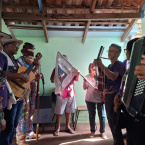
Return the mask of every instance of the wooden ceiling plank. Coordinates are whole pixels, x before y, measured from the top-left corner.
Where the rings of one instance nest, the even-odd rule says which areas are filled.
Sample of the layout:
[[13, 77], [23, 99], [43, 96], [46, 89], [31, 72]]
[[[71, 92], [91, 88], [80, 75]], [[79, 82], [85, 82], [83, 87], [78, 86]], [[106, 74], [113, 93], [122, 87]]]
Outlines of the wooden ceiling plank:
[[115, 13], [113, 12], [118, 13], [137, 13], [138, 11], [138, 9], [96, 9], [95, 8], [94, 13]]
[[82, 43], [84, 43], [88, 32], [91, 21], [88, 21], [85, 28], [83, 36]]
[[108, 0], [107, 3], [106, 8], [111, 8], [112, 6], [112, 4], [114, 0]]
[[12, 8], [13, 12], [17, 12], [17, 10], [15, 8], [15, 4], [14, 0], [8, 0]]
[[126, 29], [124, 33], [121, 38], [122, 43], [124, 40], [125, 42], [125, 40], [132, 29], [133, 27], [136, 23], [138, 19], [133, 19], [135, 20], [132, 20]]
[[92, 12], [94, 12], [97, 1], [98, 0], [93, 0], [90, 10], [90, 12], [94, 13]]
[[[43, 11], [52, 10], [64, 10], [69, 11], [67, 10], [80, 11], [89, 12], [90, 10], [90, 9], [85, 7], [79, 6], [62, 6], [64, 7], [60, 6], [62, 7], [56, 6], [58, 7], [54, 6], [44, 6], [43, 9]], [[97, 13], [115, 13], [113, 12], [120, 13], [134, 13], [138, 12], [138, 9], [137, 8], [135, 9], [130, 8], [126, 9], [120, 9], [122, 8], [118, 9], [120, 8], [116, 9], [115, 8], [111, 9], [95, 9], [94, 7], [94, 12]], [[31, 12], [33, 8], [35, 12], [37, 10], [38, 12], [38, 6], [26, 6], [16, 5], [18, 6], [14, 6], [18, 9], [25, 9], [23, 8], [31, 9]], [[3, 5], [3, 8], [8, 8], [11, 6], [9, 5]]]
[[127, 0], [126, 2], [126, 6], [129, 7], [131, 6], [134, 0]]
[[101, 14], [102, 13], [98, 14], [78, 14], [80, 15], [74, 14], [44, 14], [38, 13], [40, 14], [36, 13], [38, 14], [32, 13], [17, 13], [13, 12], [9, 13], [7, 12], [3, 12], [2, 15], [3, 19], [12, 19], [10, 20], [16, 19], [21, 20], [25, 19], [30, 20], [53, 20], [70, 21], [87, 21], [92, 20], [90, 21], [101, 20], [119, 20], [124, 19], [122, 20], [129, 19], [136, 19], [140, 18], [141, 13], [133, 13], [135, 14], [129, 13], [109, 13], [105, 14], [107, 13]]
[[43, 29], [46, 41], [48, 44], [49, 39], [48, 38], [48, 34], [46, 25], [46, 21], [44, 20], [42, 21]]

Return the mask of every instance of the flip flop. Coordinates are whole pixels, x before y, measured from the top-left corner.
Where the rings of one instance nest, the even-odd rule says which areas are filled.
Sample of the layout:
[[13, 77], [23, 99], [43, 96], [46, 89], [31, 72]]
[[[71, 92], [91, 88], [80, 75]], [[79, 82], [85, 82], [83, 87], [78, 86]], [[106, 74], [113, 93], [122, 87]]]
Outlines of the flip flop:
[[59, 131], [55, 131], [53, 134], [53, 136], [59, 136]]
[[70, 129], [65, 130], [65, 132], [72, 134], [75, 134], [75, 131], [70, 128]]

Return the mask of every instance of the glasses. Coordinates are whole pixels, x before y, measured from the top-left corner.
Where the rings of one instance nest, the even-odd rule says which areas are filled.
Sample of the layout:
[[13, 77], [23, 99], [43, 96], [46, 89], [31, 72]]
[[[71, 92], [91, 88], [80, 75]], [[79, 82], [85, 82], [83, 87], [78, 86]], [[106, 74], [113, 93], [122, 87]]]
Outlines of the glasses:
[[17, 44], [11, 44], [17, 47], [19, 47], [19, 45]]
[[108, 50], [108, 52], [113, 53], [113, 52], [117, 52], [118, 54], [118, 51], [112, 50]]

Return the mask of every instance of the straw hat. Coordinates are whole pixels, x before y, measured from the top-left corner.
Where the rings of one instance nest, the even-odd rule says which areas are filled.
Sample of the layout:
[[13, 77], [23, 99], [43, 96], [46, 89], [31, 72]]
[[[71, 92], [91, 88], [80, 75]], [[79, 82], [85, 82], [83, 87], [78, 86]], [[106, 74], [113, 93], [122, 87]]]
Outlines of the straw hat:
[[21, 40], [17, 40], [14, 36], [10, 36], [13, 38], [9, 39], [3, 39], [3, 42], [4, 44], [12, 42], [16, 42], [20, 45], [24, 42]]
[[2, 36], [2, 40], [3, 39], [7, 38], [5, 39], [11, 39], [13, 37], [10, 35], [0, 31], [0, 39]]

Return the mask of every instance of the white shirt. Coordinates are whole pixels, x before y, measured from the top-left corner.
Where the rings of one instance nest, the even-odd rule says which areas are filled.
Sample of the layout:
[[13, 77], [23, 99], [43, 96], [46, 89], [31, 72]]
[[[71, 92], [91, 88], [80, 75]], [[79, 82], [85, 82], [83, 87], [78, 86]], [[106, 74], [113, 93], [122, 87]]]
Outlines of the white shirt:
[[[87, 82], [86, 83], [86, 87], [87, 87], [85, 100], [91, 102], [99, 103], [103, 102], [103, 100], [102, 96], [99, 92], [95, 91], [93, 87]], [[96, 81], [96, 78], [92, 78], [90, 74], [89, 74], [85, 77], [94, 87], [98, 88], [98, 85]]]

